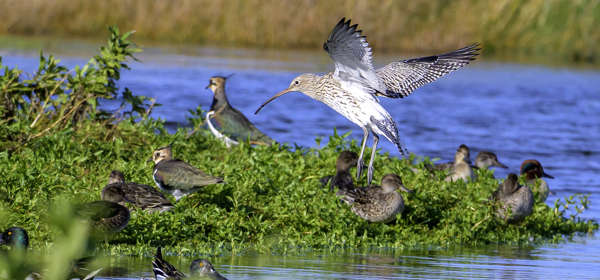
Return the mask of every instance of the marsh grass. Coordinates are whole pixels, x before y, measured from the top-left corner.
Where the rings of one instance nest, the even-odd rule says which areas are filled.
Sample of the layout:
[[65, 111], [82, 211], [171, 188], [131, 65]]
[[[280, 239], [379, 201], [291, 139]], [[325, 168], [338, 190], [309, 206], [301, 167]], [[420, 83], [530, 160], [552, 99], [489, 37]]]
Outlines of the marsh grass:
[[116, 25], [126, 30], [136, 29], [139, 38], [159, 41], [242, 47], [295, 48], [319, 49], [334, 24], [343, 16], [353, 19], [354, 23], [359, 23], [374, 48], [382, 51], [429, 53], [451, 50], [475, 41], [482, 42], [484, 54], [508, 57], [521, 57], [542, 56], [549, 60], [597, 61], [600, 50], [597, 46], [600, 36], [600, 2], [592, 0], [528, 0], [477, 1], [473, 0], [445, 1], [395, 1], [391, 0], [373, 1], [362, 0], [346, 1], [341, 0], [325, 1], [302, 0], [294, 1], [261, 0], [213, 1], [204, 0], [198, 1], [189, 0], [167, 1], [125, 0], [87, 1], [83, 0], [27, 1], [0, 0], [0, 33], [9, 34], [52, 35], [87, 37], [103, 36], [106, 25]]
[[[139, 247], [174, 246], [188, 250], [239, 250], [252, 248], [262, 250], [285, 250], [289, 248], [366, 248], [375, 247], [408, 248], [426, 245], [437, 246], [499, 244], [534, 244], [540, 242], [558, 242], [577, 232], [590, 233], [597, 229], [597, 223], [564, 214], [564, 202], [553, 207], [536, 203], [534, 214], [517, 226], [494, 218], [493, 205], [486, 201], [498, 184], [489, 171], [480, 171], [477, 183], [443, 182], [443, 173], [411, 172], [408, 162], [385, 155], [375, 158], [375, 180], [390, 172], [401, 174], [406, 186], [415, 190], [414, 194], [406, 196], [406, 211], [392, 224], [373, 224], [359, 219], [326, 188], [320, 187], [319, 178], [332, 173], [336, 156], [342, 150], [358, 151], [357, 143], [340, 136], [332, 136], [324, 147], [292, 150], [286, 146], [253, 147], [245, 143], [228, 149], [216, 139], [198, 134], [186, 139], [188, 131], [181, 129], [171, 135], [160, 129], [161, 133], [154, 133], [161, 123], [148, 121], [140, 123], [119, 122], [117, 130], [123, 132], [106, 140], [104, 126], [92, 123], [78, 131], [68, 130], [39, 138], [13, 153], [0, 152], [0, 181], [7, 194], [0, 203], [8, 214], [0, 226], [21, 225], [29, 230], [33, 247], [43, 247], [56, 238], [45, 222], [48, 205], [56, 196], [67, 196], [70, 201], [79, 203], [99, 199], [111, 169], [121, 169], [130, 181], [152, 185], [152, 163], [145, 163], [154, 148], [173, 142], [174, 155], [214, 175], [223, 177], [227, 184], [204, 187], [202, 191], [180, 200], [172, 212], [162, 214], [133, 211], [129, 225], [110, 242], [109, 250], [115, 245], [121, 245], [130, 253], [141, 252]], [[583, 205], [574, 199], [568, 205]]]
[[[406, 210], [390, 224], [370, 223], [360, 219], [330, 191], [320, 185], [319, 178], [334, 173], [335, 159], [342, 150], [360, 151], [357, 142], [334, 132], [327, 144], [309, 148], [280, 145], [254, 147], [245, 143], [229, 148], [202, 129], [190, 136], [190, 129], [180, 128], [173, 134], [167, 133], [163, 121], [149, 118], [144, 98], [125, 91], [122, 95], [140, 112], [121, 118], [96, 118], [97, 110], [85, 115], [76, 123], [67, 122], [46, 133], [31, 129], [31, 106], [19, 101], [21, 96], [12, 94], [5, 105], [14, 108], [11, 121], [0, 122], [0, 230], [19, 225], [29, 232], [31, 246], [37, 250], [48, 250], [44, 263], [50, 267], [47, 279], [64, 279], [67, 263], [84, 254], [88, 229], [73, 220], [73, 205], [100, 199], [101, 189], [106, 185], [111, 169], [121, 170], [129, 181], [152, 185], [152, 164], [146, 161], [154, 149], [172, 143], [175, 157], [186, 161], [210, 174], [224, 178], [226, 184], [207, 186], [200, 191], [179, 200], [172, 211], [165, 213], [148, 213], [133, 209], [130, 222], [124, 230], [97, 245], [111, 254], [149, 255], [160, 245], [182, 254], [209, 254], [262, 252], [284, 254], [313, 250], [332, 252], [340, 250], [355, 250], [359, 251], [433, 247], [474, 246], [493, 244], [533, 245], [548, 242], [561, 242], [575, 235], [595, 232], [599, 228], [597, 222], [577, 217], [588, 206], [587, 196], [578, 195], [559, 200], [551, 207], [543, 203], [536, 203], [534, 213], [519, 224], [509, 224], [494, 217], [495, 206], [487, 200], [498, 184], [489, 170], [479, 170], [477, 182], [444, 182], [446, 174], [426, 172], [424, 166], [429, 159], [417, 162], [414, 155], [404, 161], [385, 153], [376, 157], [374, 178], [376, 182], [386, 173], [400, 174], [406, 186], [414, 190], [414, 194], [405, 195]], [[0, 267], [16, 278], [35, 264], [22, 255], [0, 256]], [[7, 84], [27, 95], [38, 83], [26, 83], [23, 77], [12, 72], [15, 68], [5, 67], [0, 86], [6, 95]], [[51, 120], [57, 110], [67, 110], [77, 105], [64, 103], [57, 108], [41, 111]], [[191, 124], [201, 126], [202, 107], [190, 112]], [[57, 75], [40, 76], [40, 81], [56, 85]], [[82, 92], [90, 92], [88, 87], [96, 88], [97, 83], [80, 83]], [[48, 65], [48, 59], [41, 59], [41, 65]], [[365, 185], [365, 177], [358, 184]]]

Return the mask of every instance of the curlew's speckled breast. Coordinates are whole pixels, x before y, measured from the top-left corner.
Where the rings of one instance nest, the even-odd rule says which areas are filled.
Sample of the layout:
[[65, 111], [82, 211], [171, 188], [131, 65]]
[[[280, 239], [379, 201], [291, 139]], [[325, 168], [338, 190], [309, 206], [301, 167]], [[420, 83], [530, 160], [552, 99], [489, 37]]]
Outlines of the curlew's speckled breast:
[[374, 96], [363, 88], [359, 87], [354, 88], [350, 88], [351, 92], [344, 88], [340, 81], [333, 77], [333, 71], [320, 77], [315, 84], [317, 94], [309, 96], [324, 103], [354, 123], [362, 127], [368, 125], [371, 117], [379, 120], [384, 119], [391, 119], [389, 113], [382, 107]]

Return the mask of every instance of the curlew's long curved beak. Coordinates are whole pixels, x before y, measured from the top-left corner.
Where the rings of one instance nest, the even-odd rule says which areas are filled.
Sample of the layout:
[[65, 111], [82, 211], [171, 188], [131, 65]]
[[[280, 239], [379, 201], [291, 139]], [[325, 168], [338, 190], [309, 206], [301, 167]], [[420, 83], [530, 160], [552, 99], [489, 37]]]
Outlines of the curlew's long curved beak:
[[257, 113], [266, 105], [275, 99], [287, 93], [293, 91], [288, 88], [278, 93], [269, 99], [260, 106], [255, 112], [255, 114], [259, 114]]

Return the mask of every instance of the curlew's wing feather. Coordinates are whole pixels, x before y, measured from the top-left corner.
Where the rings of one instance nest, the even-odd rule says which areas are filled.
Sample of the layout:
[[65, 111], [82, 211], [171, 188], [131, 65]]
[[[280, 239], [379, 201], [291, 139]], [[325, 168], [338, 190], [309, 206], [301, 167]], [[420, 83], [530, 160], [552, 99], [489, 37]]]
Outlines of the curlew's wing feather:
[[343, 17], [333, 29], [323, 47], [328, 53], [334, 62], [335, 66], [334, 76], [342, 83], [342, 86], [347, 85], [354, 87], [359, 86], [372, 93], [379, 91], [386, 92], [385, 86], [377, 77], [372, 64], [372, 52], [365, 37], [361, 35], [362, 30], [357, 30], [357, 24], [350, 25], [350, 20], [346, 21]]
[[417, 88], [431, 82], [443, 76], [464, 66], [474, 59], [479, 53], [479, 44], [476, 43], [460, 49], [444, 54], [405, 60], [391, 63], [381, 68], [376, 70], [377, 76], [387, 86], [387, 91], [379, 92], [378, 95], [393, 98], [402, 98], [408, 96]]
[[396, 124], [391, 118], [381, 119], [376, 119], [373, 115], [370, 119], [371, 122], [377, 126], [377, 127], [389, 141], [395, 144], [399, 152], [404, 156], [408, 156], [408, 151], [401, 141], [398, 135], [398, 132]]

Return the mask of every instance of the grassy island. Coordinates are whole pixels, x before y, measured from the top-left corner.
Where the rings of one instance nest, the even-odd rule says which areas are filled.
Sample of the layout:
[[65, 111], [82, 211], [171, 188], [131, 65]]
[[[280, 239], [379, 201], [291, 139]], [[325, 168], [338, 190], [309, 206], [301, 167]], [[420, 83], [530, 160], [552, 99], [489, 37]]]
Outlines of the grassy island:
[[[519, 224], [508, 224], [494, 216], [494, 206], [487, 200], [499, 184], [490, 170], [478, 170], [476, 182], [444, 182], [444, 172], [432, 173], [423, 168], [426, 161], [417, 163], [414, 155], [405, 161], [385, 154], [376, 157], [374, 178], [377, 183], [384, 174], [397, 173], [414, 193], [404, 195], [406, 210], [390, 224], [370, 223], [358, 218], [327, 188], [321, 186], [319, 178], [335, 173], [335, 159], [341, 150], [360, 151], [357, 143], [335, 133], [325, 145], [314, 148], [290, 147], [285, 145], [255, 146], [244, 143], [228, 148], [220, 141], [202, 130], [189, 136], [190, 129], [181, 128], [174, 135], [167, 132], [162, 121], [149, 118], [154, 101], [118, 88], [119, 71], [127, 68], [127, 62], [137, 50], [126, 35], [113, 28], [108, 43], [87, 65], [74, 69], [65, 69], [56, 58], [41, 55], [39, 71], [26, 76], [17, 69], [0, 64], [0, 169], [0, 230], [19, 225], [29, 232], [32, 249], [46, 250], [67, 244], [64, 239], [88, 232], [73, 226], [70, 211], [71, 205], [100, 199], [100, 191], [106, 185], [111, 169], [121, 170], [128, 180], [153, 186], [152, 163], [147, 162], [153, 149], [172, 143], [174, 156], [225, 180], [226, 184], [207, 186], [201, 191], [181, 199], [169, 213], [149, 213], [132, 209], [130, 222], [125, 229], [99, 245], [113, 253], [149, 254], [159, 245], [187, 252], [218, 253], [250, 249], [261, 251], [285, 251], [296, 248], [325, 249], [343, 249], [477, 246], [487, 244], [538, 244], [544, 242], [561, 242], [576, 234], [592, 233], [598, 229], [597, 222], [577, 217], [589, 204], [584, 195], [558, 200], [551, 206], [537, 202], [533, 214]], [[97, 105], [101, 99], [123, 99], [123, 107], [117, 112], [102, 111]], [[199, 108], [190, 114], [190, 119], [197, 127], [202, 122]], [[358, 185], [364, 185], [367, 179], [363, 178]]]

